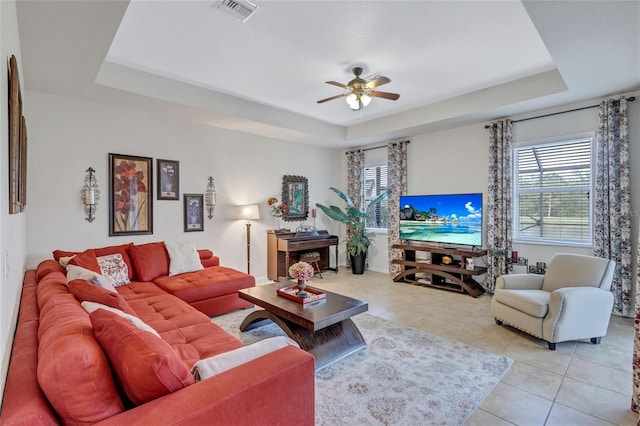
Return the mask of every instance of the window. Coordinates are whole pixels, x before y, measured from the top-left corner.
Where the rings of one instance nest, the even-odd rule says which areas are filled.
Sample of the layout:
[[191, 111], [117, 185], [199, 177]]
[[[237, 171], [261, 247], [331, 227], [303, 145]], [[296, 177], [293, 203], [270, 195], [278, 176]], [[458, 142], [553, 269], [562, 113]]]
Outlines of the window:
[[[387, 165], [366, 166], [364, 172], [364, 206], [366, 211], [372, 200], [387, 190]], [[377, 228], [388, 229], [388, 200], [385, 198], [375, 206], [368, 214], [366, 220], [366, 228]]]
[[514, 172], [513, 176], [514, 202], [514, 239], [520, 242], [531, 242], [579, 245], [591, 245], [592, 231], [591, 197], [592, 187], [592, 150], [593, 139], [589, 137], [575, 140], [549, 143], [517, 146], [513, 148]]

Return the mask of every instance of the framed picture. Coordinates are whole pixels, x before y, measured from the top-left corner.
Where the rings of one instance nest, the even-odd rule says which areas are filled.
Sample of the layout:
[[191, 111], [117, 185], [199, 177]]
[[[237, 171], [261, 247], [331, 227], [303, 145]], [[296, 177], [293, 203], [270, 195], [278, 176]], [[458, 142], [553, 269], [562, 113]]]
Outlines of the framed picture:
[[300, 176], [284, 175], [282, 182], [282, 203], [286, 206], [286, 210], [282, 216], [285, 221], [302, 221], [307, 219], [308, 215], [308, 183], [307, 178]]
[[153, 218], [152, 214], [153, 208], [153, 189], [152, 158], [109, 153], [109, 236], [148, 234], [153, 234]]
[[21, 116], [20, 136], [19, 147], [19, 175], [18, 190], [20, 205], [20, 212], [24, 211], [27, 204], [27, 133], [26, 120], [24, 116]]
[[184, 194], [184, 232], [204, 231], [204, 223], [203, 194]]
[[9, 192], [9, 213], [12, 214], [18, 213], [23, 210], [20, 187], [22, 181], [21, 170], [21, 151], [20, 140], [22, 121], [22, 103], [17, 61], [13, 54], [9, 61], [9, 95], [8, 93], [9, 103], [8, 107], [9, 115]]
[[157, 181], [158, 188], [157, 193], [157, 200], [179, 200], [179, 162], [170, 160], [157, 159], [157, 172], [158, 176]]

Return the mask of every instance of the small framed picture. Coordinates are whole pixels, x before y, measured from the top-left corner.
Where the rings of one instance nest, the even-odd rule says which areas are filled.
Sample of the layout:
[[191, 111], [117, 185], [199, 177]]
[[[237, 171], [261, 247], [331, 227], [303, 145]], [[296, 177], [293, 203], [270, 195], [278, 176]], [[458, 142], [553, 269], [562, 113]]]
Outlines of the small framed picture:
[[282, 179], [282, 202], [286, 207], [282, 214], [282, 218], [286, 221], [303, 221], [307, 219], [308, 215], [308, 207], [309, 203], [308, 190], [308, 182], [307, 177], [290, 175], [284, 175]]
[[158, 186], [157, 195], [157, 200], [179, 200], [179, 161], [157, 159]]
[[464, 266], [466, 270], [474, 270], [475, 267], [474, 262], [474, 258], [464, 258]]
[[184, 232], [204, 231], [203, 194], [184, 194]]

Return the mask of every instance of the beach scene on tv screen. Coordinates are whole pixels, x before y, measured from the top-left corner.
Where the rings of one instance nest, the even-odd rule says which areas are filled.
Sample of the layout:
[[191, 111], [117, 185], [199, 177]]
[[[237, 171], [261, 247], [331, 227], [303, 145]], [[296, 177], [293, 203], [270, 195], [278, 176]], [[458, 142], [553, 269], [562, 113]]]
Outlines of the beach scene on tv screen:
[[482, 246], [482, 194], [453, 194], [446, 195], [402, 196], [400, 200], [400, 238], [410, 240], [432, 242], [447, 244]]

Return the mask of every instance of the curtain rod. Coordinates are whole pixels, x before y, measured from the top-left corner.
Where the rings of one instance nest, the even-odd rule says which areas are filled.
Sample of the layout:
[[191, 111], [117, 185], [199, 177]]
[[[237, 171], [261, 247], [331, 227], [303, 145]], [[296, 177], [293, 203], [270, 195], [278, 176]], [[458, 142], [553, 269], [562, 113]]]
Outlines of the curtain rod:
[[[526, 118], [517, 120], [512, 120], [512, 123], [514, 123], [531, 120], [541, 118], [562, 114], [584, 110], [598, 107], [601, 105], [599, 104], [594, 105], [563, 111], [552, 113], [536, 116]], [[630, 102], [635, 101], [636, 97], [630, 97], [626, 100]], [[491, 127], [490, 125], [485, 125], [484, 128], [487, 129]]]
[[[387, 144], [388, 145], [383, 145], [374, 147], [364, 148], [360, 150], [365, 151], [366, 151], [378, 149], [385, 148], [389, 145]], [[353, 148], [348, 150], [345, 153], [345, 155], [348, 155], [349, 152], [355, 150], [357, 150], [357, 148]], [[392, 143], [401, 141], [404, 139], [398, 139], [396, 140], [390, 141], [387, 143]], [[405, 140], [405, 143], [408, 144], [410, 143], [410, 140]]]

